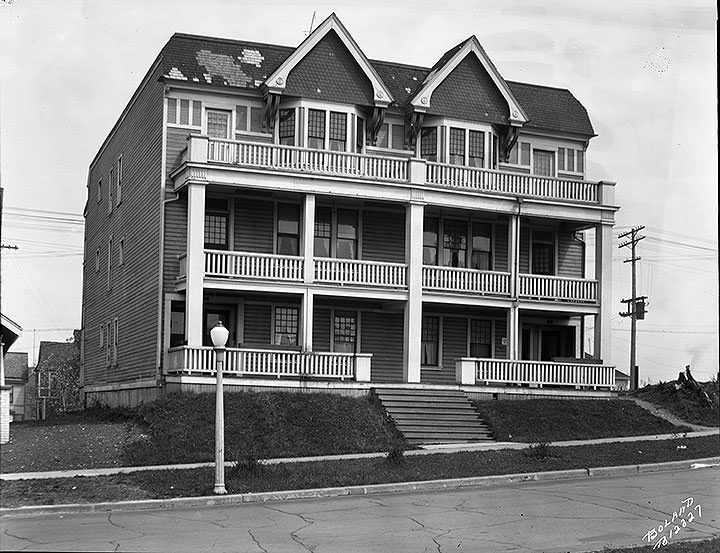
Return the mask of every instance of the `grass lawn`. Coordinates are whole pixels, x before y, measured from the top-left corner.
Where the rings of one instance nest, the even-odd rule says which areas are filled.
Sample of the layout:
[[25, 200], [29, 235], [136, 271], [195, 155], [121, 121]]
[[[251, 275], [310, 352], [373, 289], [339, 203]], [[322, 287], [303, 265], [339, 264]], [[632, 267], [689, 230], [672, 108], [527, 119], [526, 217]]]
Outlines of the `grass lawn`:
[[[226, 485], [229, 493], [259, 492], [428, 480], [606, 466], [615, 466], [708, 457], [720, 455], [720, 438], [713, 436], [662, 441], [646, 441], [560, 448], [539, 446], [529, 450], [511, 450], [406, 456], [392, 460], [385, 457], [373, 459], [324, 461], [273, 465], [246, 464], [226, 471]], [[146, 471], [123, 475], [83, 478], [13, 481], [2, 482], [1, 507], [32, 505], [77, 503], [211, 495], [214, 473], [212, 468], [182, 470]]]
[[636, 397], [650, 402], [671, 412], [681, 419], [690, 423], [708, 426], [720, 426], [720, 407], [718, 381], [701, 384], [704, 388], [711, 400], [713, 405], [709, 405], [695, 394], [687, 390], [675, 391], [674, 382], [662, 382], [658, 384], [645, 386], [632, 394]]
[[[661, 546], [659, 550], [665, 553], [720, 553], [720, 538], [714, 538], [709, 540], [686, 542], [671, 542], [666, 546]], [[596, 553], [650, 553], [658, 550], [649, 545], [644, 546], [619, 549], [617, 548], [606, 548]]]
[[653, 415], [633, 402], [621, 400], [580, 400], [530, 399], [528, 400], [510, 400], [478, 401], [473, 403], [480, 414], [488, 423], [497, 441], [541, 442], [677, 433], [689, 431], [689, 427], [679, 427]]

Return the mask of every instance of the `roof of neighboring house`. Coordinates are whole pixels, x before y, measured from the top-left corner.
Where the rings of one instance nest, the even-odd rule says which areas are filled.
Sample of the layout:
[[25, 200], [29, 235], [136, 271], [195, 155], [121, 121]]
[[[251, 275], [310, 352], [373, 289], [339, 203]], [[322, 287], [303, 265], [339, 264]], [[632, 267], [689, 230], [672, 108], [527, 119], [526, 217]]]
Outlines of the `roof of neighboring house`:
[[615, 370], [615, 378], [618, 379], [628, 379], [629, 381], [629, 375], [626, 374], [616, 369]]
[[[192, 85], [259, 91], [264, 82], [296, 48], [270, 44], [175, 33], [161, 51], [160, 61], [164, 80], [171, 82], [182, 82]], [[527, 127], [553, 131], [574, 133], [586, 136], [596, 136], [586, 110], [578, 100], [566, 89], [507, 81], [509, 88], [527, 114], [529, 120]], [[433, 69], [385, 61], [369, 60], [394, 97], [398, 109], [403, 111]], [[435, 69], [446, 62], [466, 41], [445, 52], [435, 65]]]
[[21, 334], [22, 330], [20, 326], [5, 315], [0, 313], [0, 332], [2, 333], [3, 349], [3, 353], [7, 351], [10, 346], [18, 339]]
[[79, 348], [77, 343], [73, 342], [59, 342], [41, 341], [39, 349], [38, 360], [36, 370], [40, 371], [45, 370], [52, 370], [60, 364], [65, 363], [75, 363], [79, 361]]
[[5, 378], [9, 380], [19, 380], [28, 381], [28, 353], [23, 353], [9, 352], [4, 357]]

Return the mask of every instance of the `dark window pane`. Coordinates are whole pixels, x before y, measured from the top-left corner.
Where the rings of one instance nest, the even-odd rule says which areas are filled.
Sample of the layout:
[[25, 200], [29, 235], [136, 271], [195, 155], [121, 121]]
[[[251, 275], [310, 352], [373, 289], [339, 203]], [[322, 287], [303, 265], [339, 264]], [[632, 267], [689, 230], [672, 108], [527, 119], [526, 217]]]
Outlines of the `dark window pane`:
[[491, 328], [491, 321], [487, 320], [471, 320], [471, 326], [470, 349], [470, 357], [487, 358], [491, 357], [491, 337], [492, 333]]
[[247, 106], [236, 106], [236, 130], [241, 131], [247, 131], [248, 126], [247, 123]]
[[316, 209], [314, 235], [315, 236], [314, 245], [314, 255], [317, 257], [330, 257], [331, 223], [331, 209], [326, 207], [317, 207]]
[[280, 110], [279, 115], [279, 144], [293, 146], [295, 143], [295, 109], [286, 109], [284, 110]]
[[530, 166], [530, 143], [521, 143], [521, 165]]
[[576, 150], [577, 156], [577, 166], [576, 168], [577, 172], [584, 172], [584, 151], [580, 150]]
[[510, 152], [510, 154], [508, 162], [512, 164], [518, 164], [518, 143], [516, 142], [513, 146]]
[[230, 112], [207, 111], [207, 133], [210, 137], [226, 139], [228, 138], [229, 126]]
[[484, 143], [485, 133], [480, 131], [471, 131], [469, 133], [468, 156], [469, 156], [468, 165], [474, 167], [483, 167], [484, 161]]
[[437, 265], [438, 237], [438, 218], [425, 217], [424, 221], [423, 242], [423, 265]]
[[330, 148], [333, 151], [346, 151], [347, 114], [343, 113], [335, 112], [330, 112], [330, 126], [329, 130]]
[[330, 257], [330, 238], [322, 238], [316, 236], [314, 240], [314, 257]]
[[378, 133], [376, 145], [383, 148], [388, 148], [389, 140], [389, 124], [385, 123], [381, 127]]
[[465, 130], [458, 128], [450, 128], [449, 153], [449, 160], [450, 164], [459, 165], [464, 165], [465, 147]]
[[295, 307], [275, 307], [275, 332], [274, 343], [280, 345], [297, 345], [299, 310]]
[[568, 171], [575, 171], [575, 158], [574, 153], [576, 152], [572, 149], [567, 149], [567, 167], [566, 167]]
[[392, 149], [404, 150], [404, 125], [391, 125], [392, 131]]
[[277, 233], [278, 239], [278, 244], [277, 253], [281, 255], [299, 255], [299, 206], [294, 204], [278, 204], [278, 229]]
[[467, 246], [467, 222], [460, 220], [444, 220], [443, 242], [444, 252], [444, 265], [454, 267], [465, 267], [465, 261]]
[[438, 317], [423, 316], [422, 320], [421, 331], [421, 364], [425, 366], [438, 366], [439, 332], [439, 321]]
[[180, 100], [180, 124], [185, 125], [189, 125], [189, 100]]
[[310, 109], [308, 117], [308, 147], [318, 149], [324, 148], [325, 130], [325, 111], [321, 110]]
[[168, 123], [176, 123], [177, 119], [177, 100], [174, 98], [168, 98], [168, 108], [167, 119]]
[[228, 218], [227, 214], [205, 214], [205, 220], [204, 237], [205, 247], [211, 249], [227, 249], [227, 240]]
[[554, 155], [552, 152], [537, 150], [533, 150], [533, 173], [537, 175], [546, 176], [555, 176], [554, 163]]
[[202, 105], [200, 101], [193, 101], [192, 106], [193, 107], [192, 122], [193, 126], [200, 127], [201, 125], [202, 109]]
[[337, 209], [337, 234], [339, 238], [357, 239], [358, 212], [354, 210], [341, 209]]
[[552, 244], [537, 243], [533, 242], [532, 247], [532, 274], [547, 275], [553, 275], [554, 259], [554, 248]]
[[487, 223], [472, 222], [472, 245], [471, 268], [481, 270], [491, 270], [491, 254], [492, 232], [492, 226]]
[[263, 126], [262, 115], [263, 109], [256, 107], [250, 107], [250, 132], [264, 132]]
[[437, 127], [423, 127], [421, 130], [421, 158], [434, 162], [437, 161]]
[[354, 353], [356, 349], [357, 333], [357, 317], [355, 312], [336, 312], [334, 319], [333, 332], [333, 349], [337, 352], [341, 352]]

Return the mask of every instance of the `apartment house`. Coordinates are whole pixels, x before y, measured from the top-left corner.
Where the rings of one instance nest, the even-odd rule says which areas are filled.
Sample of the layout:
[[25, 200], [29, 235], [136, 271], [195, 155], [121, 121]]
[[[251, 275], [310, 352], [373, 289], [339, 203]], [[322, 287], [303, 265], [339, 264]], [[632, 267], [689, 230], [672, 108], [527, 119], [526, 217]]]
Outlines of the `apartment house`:
[[[228, 385], [360, 390], [383, 384], [454, 386], [493, 393], [611, 389], [615, 372], [610, 363], [611, 261], [614, 183], [585, 180], [586, 152], [594, 131], [584, 106], [567, 90], [505, 80], [474, 36], [450, 49], [430, 68], [368, 59], [334, 13], [295, 48], [176, 33], [165, 45], [90, 165], [87, 187], [83, 312], [83, 385], [88, 401], [135, 403], [170, 391], [211, 389], [215, 367], [208, 331], [220, 320], [230, 331], [226, 369]], [[593, 359], [584, 359], [584, 343], [593, 336]]]

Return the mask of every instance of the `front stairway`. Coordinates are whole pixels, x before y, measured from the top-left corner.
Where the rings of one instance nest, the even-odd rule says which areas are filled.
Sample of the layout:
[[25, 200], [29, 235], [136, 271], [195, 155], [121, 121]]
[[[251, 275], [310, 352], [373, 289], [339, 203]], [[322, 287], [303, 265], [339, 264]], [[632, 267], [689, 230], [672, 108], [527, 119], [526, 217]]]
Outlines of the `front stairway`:
[[444, 389], [396, 388], [376, 388], [372, 390], [379, 399], [382, 405], [399, 430], [411, 444], [463, 443], [481, 441], [492, 441], [491, 433], [488, 427], [480, 418], [464, 392], [460, 390]]

